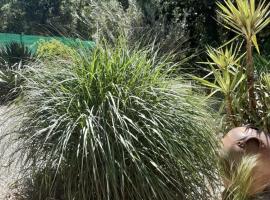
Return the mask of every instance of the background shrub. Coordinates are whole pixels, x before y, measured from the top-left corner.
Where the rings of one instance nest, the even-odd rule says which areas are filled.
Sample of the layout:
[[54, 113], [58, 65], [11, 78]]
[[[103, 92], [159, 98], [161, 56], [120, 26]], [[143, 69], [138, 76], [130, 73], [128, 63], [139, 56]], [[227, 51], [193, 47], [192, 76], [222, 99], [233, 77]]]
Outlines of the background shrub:
[[[136, 46], [143, 48], [151, 45], [155, 52], [157, 57], [161, 57], [170, 54], [173, 62], [181, 62], [181, 69], [175, 70], [175, 74], [179, 74], [185, 68], [189, 68], [188, 72], [191, 73], [191, 65], [186, 61], [190, 61], [194, 57], [188, 43], [188, 38], [181, 23], [167, 24], [165, 25], [162, 19], [158, 20], [149, 20], [153, 23], [147, 23], [144, 15], [143, 2], [138, 2], [134, 0], [130, 0], [128, 8], [123, 9], [120, 3], [116, 0], [112, 0], [108, 1], [102, 1], [92, 2], [85, 10], [82, 15], [83, 22], [92, 28], [91, 31], [93, 36], [93, 40], [97, 43], [105, 38], [108, 43], [113, 44], [119, 36], [127, 38], [128, 42], [130, 46]], [[145, 9], [152, 9], [152, 6], [145, 6]], [[149, 4], [154, 6], [154, 3]]]
[[37, 45], [37, 52], [36, 50], [37, 57], [41, 58], [42, 59], [53, 59], [56, 57], [60, 57], [64, 59], [69, 59], [71, 55], [77, 53], [72, 48], [66, 45], [60, 41], [54, 39], [49, 41], [43, 41], [45, 40], [39, 41], [39, 43]]

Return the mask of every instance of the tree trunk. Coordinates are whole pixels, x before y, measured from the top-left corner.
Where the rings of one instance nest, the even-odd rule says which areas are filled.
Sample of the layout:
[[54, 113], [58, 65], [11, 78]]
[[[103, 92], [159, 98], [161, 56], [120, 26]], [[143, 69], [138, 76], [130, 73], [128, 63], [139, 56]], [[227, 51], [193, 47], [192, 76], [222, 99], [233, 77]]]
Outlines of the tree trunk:
[[236, 128], [238, 125], [238, 123], [235, 117], [232, 105], [232, 98], [230, 94], [228, 94], [226, 98], [227, 102], [226, 108], [228, 119]]
[[253, 60], [252, 47], [252, 43], [250, 39], [247, 39], [246, 47], [247, 51], [247, 61], [246, 59], [247, 65], [246, 71], [247, 79], [247, 83], [249, 102], [249, 110], [251, 113], [255, 113], [256, 109], [256, 102], [254, 88], [254, 69]]

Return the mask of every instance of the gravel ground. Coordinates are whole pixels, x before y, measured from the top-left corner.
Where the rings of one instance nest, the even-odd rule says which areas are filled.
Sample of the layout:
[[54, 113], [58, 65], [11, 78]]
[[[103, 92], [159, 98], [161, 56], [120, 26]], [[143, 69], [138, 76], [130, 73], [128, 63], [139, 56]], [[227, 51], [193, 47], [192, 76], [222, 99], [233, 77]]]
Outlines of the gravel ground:
[[[13, 182], [14, 183], [19, 177], [19, 171], [20, 167], [16, 164], [14, 163], [10, 165], [10, 153], [14, 150], [15, 146], [12, 141], [11, 142], [9, 138], [6, 138], [0, 142], [0, 200], [7, 199], [11, 199], [9, 192], [10, 192], [9, 189]], [[7, 110], [7, 107], [0, 106], [0, 137], [4, 135], [14, 123], [14, 120], [8, 119], [6, 121], [6, 117], [4, 115]]]

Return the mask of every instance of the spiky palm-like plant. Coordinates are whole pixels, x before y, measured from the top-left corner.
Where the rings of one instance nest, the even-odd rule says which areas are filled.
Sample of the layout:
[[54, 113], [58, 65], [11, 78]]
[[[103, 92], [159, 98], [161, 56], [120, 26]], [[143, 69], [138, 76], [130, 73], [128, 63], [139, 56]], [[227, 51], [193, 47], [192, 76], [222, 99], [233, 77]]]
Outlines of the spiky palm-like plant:
[[[240, 67], [240, 63], [241, 58], [245, 55], [239, 56], [238, 54], [241, 46], [237, 46], [231, 45], [228, 49], [228, 47], [216, 49], [211, 47], [207, 47], [207, 54], [210, 59], [208, 62], [204, 62], [201, 64], [206, 64], [210, 66], [211, 71], [206, 77], [202, 78], [194, 77], [194, 79], [198, 81], [205, 86], [211, 88], [213, 92], [208, 96], [211, 96], [220, 91], [225, 97], [226, 110], [228, 120], [232, 125], [237, 126], [238, 122], [234, 112], [233, 105], [233, 94], [240, 85], [245, 78], [245, 75], [241, 72]], [[214, 77], [214, 81], [206, 80], [213, 75]]]
[[259, 53], [259, 48], [257, 42], [256, 34], [258, 33], [269, 24], [270, 20], [269, 13], [270, 4], [265, 0], [260, 2], [256, 7], [255, 0], [235, 0], [235, 4], [232, 0], [225, 0], [223, 4], [219, 2], [217, 4], [219, 8], [218, 12], [221, 18], [224, 22], [224, 26], [229, 29], [244, 37], [246, 41], [246, 49], [247, 53], [246, 60], [247, 85], [249, 97], [249, 108], [252, 113], [254, 113], [256, 109], [256, 102], [254, 90], [254, 72], [252, 48], [253, 44]]
[[[24, 88], [24, 101], [18, 109], [22, 112], [23, 120], [20, 128], [17, 132], [18, 140], [23, 144], [21, 150], [25, 153], [22, 157], [35, 169], [40, 169], [41, 177], [38, 191], [43, 193], [36, 196], [40, 199], [50, 197], [56, 189], [57, 185], [54, 181], [61, 180], [59, 191], [63, 192], [60, 196], [68, 200], [143, 200], [209, 199], [211, 194], [205, 180], [212, 184], [215, 180], [216, 143], [209, 111], [202, 103], [201, 98], [193, 92], [181, 81], [171, 87], [172, 82], [168, 78], [168, 72], [176, 67], [169, 62], [168, 58], [157, 59], [151, 49], [138, 50], [129, 48], [126, 41], [121, 40], [112, 47], [108, 45], [98, 45], [91, 53], [75, 58], [76, 62], [53, 59], [44, 66], [40, 63], [28, 71]], [[56, 178], [48, 178], [54, 170]], [[46, 187], [48, 192], [44, 194]]]

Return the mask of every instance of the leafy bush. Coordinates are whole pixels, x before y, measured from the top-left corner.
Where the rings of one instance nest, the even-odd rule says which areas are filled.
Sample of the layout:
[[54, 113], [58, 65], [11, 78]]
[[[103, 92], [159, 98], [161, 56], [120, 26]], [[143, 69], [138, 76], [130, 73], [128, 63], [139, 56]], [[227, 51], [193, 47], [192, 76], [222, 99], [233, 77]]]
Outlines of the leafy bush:
[[54, 40], [46, 41], [43, 40], [38, 43], [37, 52], [36, 50], [37, 57], [45, 59], [53, 59], [56, 57], [60, 57], [64, 59], [70, 59], [72, 54], [75, 53], [73, 54], [77, 53], [70, 47], [57, 40], [53, 39]]
[[[217, 22], [214, 19], [216, 15], [216, 6], [215, 1], [209, 0], [202, 1], [198, 0], [136, 0], [138, 6], [142, 12], [144, 24], [147, 24], [154, 27], [158, 24], [161, 24], [159, 31], [165, 31], [164, 36], [168, 35], [172, 35], [174, 31], [171, 27], [177, 26], [178, 30], [182, 30], [181, 36], [185, 32], [185, 37], [190, 38], [189, 44], [192, 48], [196, 48], [201, 47], [207, 43], [212, 44], [218, 42], [219, 38], [221, 35], [218, 30]], [[125, 5], [128, 3], [124, 0], [119, 0]]]
[[[157, 59], [151, 48], [142, 50], [128, 47], [126, 40], [119, 40], [112, 46], [107, 44], [99, 45], [89, 54], [82, 55], [74, 61], [55, 58], [44, 63], [38, 63], [29, 69], [24, 88], [24, 97], [17, 110], [23, 117], [17, 136], [23, 147], [18, 151], [24, 153], [20, 158], [26, 158], [25, 168], [40, 173], [37, 191], [39, 199], [55, 198], [54, 193], [60, 184], [58, 191], [62, 191], [61, 199], [132, 200], [143, 200], [209, 199], [211, 195], [210, 185], [216, 181], [216, 154], [215, 150], [216, 144], [214, 132], [212, 128], [213, 122], [208, 109], [201, 101], [201, 96], [193, 92], [190, 87], [182, 81], [169, 81], [168, 76], [176, 66], [171, 64], [168, 57]], [[53, 171], [55, 178], [50, 178]]]

